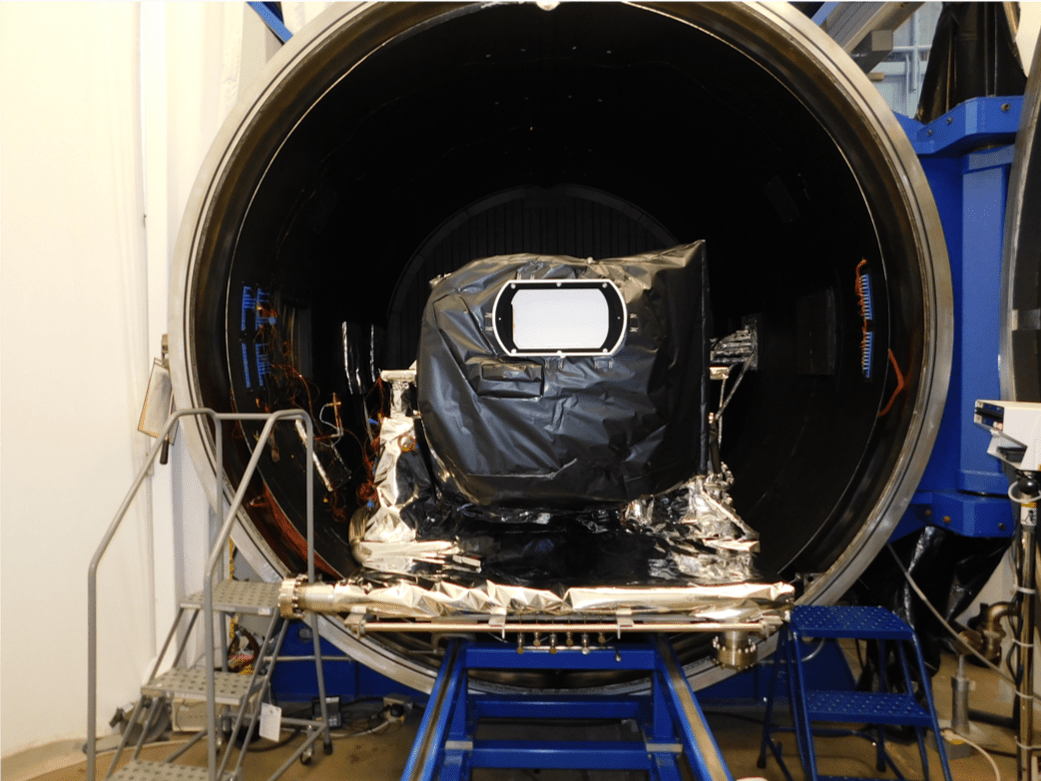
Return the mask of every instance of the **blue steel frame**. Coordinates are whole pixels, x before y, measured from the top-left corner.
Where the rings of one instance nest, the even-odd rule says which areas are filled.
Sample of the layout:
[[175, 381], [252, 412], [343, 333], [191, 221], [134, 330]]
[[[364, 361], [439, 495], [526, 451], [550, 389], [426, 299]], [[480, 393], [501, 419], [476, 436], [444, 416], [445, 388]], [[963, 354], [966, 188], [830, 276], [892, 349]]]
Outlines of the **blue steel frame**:
[[920, 160], [934, 195], [944, 230], [951, 267], [955, 313], [955, 332], [950, 387], [936, 444], [917, 491], [892, 538], [899, 538], [930, 523], [969, 537], [1006, 537], [1012, 534], [1015, 522], [1006, 493], [1009, 484], [998, 460], [986, 454], [988, 434], [973, 425], [973, 409], [976, 398], [1000, 398], [998, 354], [999, 350], [1001, 305], [1000, 294], [1006, 199], [1014, 139], [1022, 105], [1021, 96], [969, 99], [927, 125], [897, 114]]
[[[523, 654], [506, 645], [453, 640], [448, 647], [402, 779], [454, 781], [469, 778], [471, 768], [622, 769], [645, 770], [654, 780], [677, 781], [682, 777], [676, 755], [684, 753], [696, 778], [706, 781], [734, 781], [670, 645], [658, 635], [653, 642], [583, 650], [579, 648], [525, 648]], [[640, 695], [478, 694], [467, 691], [469, 669], [543, 670], [640, 670], [652, 673], [652, 693]], [[635, 720], [643, 732], [643, 741], [516, 741], [475, 739], [476, 729], [482, 717], [502, 719], [569, 719], [598, 718]]]

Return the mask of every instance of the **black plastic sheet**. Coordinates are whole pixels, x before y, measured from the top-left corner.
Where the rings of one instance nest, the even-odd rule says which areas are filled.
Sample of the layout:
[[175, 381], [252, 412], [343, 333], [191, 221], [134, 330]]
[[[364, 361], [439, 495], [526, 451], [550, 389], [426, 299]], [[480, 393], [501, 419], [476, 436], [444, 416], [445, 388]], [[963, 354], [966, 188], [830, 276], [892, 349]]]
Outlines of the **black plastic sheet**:
[[[705, 468], [708, 456], [706, 355], [710, 328], [704, 243], [700, 242], [654, 253], [600, 261], [555, 256], [515, 255], [477, 260], [435, 283], [424, 314], [417, 366], [418, 404], [441, 490], [455, 499], [485, 506], [579, 508], [624, 502], [667, 491]], [[515, 280], [603, 280], [614, 284], [624, 299], [627, 315], [621, 345], [606, 356], [510, 355], [497, 340], [492, 329], [493, 306], [504, 285]]]
[[964, 101], [976, 97], [1024, 94], [1026, 79], [1006, 13], [1007, 3], [979, 2], [944, 3], [934, 36], [915, 118], [920, 122], [929, 123]]
[[757, 535], [735, 513], [728, 492], [734, 478], [723, 465], [718, 473], [696, 476], [667, 492], [626, 503], [602, 504], [581, 509], [493, 507], [458, 501], [437, 489], [428, 472], [425, 442], [418, 419], [399, 414], [383, 418], [379, 462], [375, 471], [375, 500], [352, 518], [352, 549], [369, 577], [404, 576], [432, 583], [447, 580], [470, 587], [487, 581], [513, 586], [551, 588], [560, 593], [574, 586], [711, 585], [745, 582], [759, 576], [752, 562], [758, 548]]
[[[917, 585], [950, 624], [966, 609], [982, 589], [1000, 562], [1009, 543], [1007, 538], [967, 538], [934, 526], [927, 527], [892, 544]], [[861, 604], [879, 605], [890, 610], [907, 622], [918, 634], [927, 666], [933, 674], [938, 668], [942, 648], [954, 640], [913, 591], [888, 552], [884, 551], [865, 572], [850, 595]]]
[[[373, 500], [352, 519], [352, 550], [368, 576], [480, 587], [487, 582], [527, 588], [552, 588], [558, 595], [573, 587], [680, 585], [711, 586], [748, 582], [759, 574], [752, 565], [759, 538], [736, 513], [728, 492], [735, 478], [718, 457], [716, 428], [708, 422], [711, 327], [704, 245], [700, 242], [663, 251], [607, 261], [528, 255], [479, 259], [437, 282], [426, 310], [416, 371], [385, 373], [396, 399], [381, 423], [378, 460], [373, 477]], [[579, 298], [596, 301], [604, 329], [560, 352], [545, 346], [575, 324], [575, 307], [545, 310], [561, 289], [583, 291]], [[754, 336], [742, 331], [717, 358], [723, 367], [744, 369], [754, 357]], [[514, 304], [525, 290], [538, 292], [540, 306], [526, 311]], [[534, 312], [542, 341], [534, 348], [524, 335]], [[415, 381], [420, 415], [415, 415], [404, 387]], [[528, 324], [504, 334], [498, 323], [511, 327], [515, 316]]]

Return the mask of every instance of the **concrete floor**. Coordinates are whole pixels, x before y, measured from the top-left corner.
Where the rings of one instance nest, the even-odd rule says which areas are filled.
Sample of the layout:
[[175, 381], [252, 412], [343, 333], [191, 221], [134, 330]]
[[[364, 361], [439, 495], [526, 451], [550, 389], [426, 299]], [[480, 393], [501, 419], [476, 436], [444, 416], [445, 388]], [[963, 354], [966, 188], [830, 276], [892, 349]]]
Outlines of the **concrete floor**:
[[[381, 781], [400, 778], [422, 714], [417, 710], [401, 725], [384, 734], [358, 737], [338, 736], [334, 742], [334, 754], [325, 757], [319, 746], [309, 766], [295, 762], [282, 777], [288, 781]], [[782, 781], [784, 775], [772, 757], [764, 770], [756, 767], [763, 713], [761, 709], [708, 710], [706, 716], [735, 779], [760, 776], [770, 781]], [[840, 776], [894, 777], [874, 771], [874, 751], [866, 741], [854, 738], [829, 738], [816, 740], [820, 772]], [[473, 781], [528, 779], [543, 781], [566, 781], [582, 779], [613, 781], [646, 778], [646, 774], [621, 772], [503, 771], [475, 770]], [[969, 673], [976, 683], [970, 702], [972, 707], [1007, 714], [1011, 712], [1011, 688], [990, 671], [972, 666]], [[248, 752], [245, 766], [245, 781], [264, 781], [303, 740], [299, 736], [276, 750]], [[974, 751], [968, 757], [951, 760], [950, 765], [954, 781], [985, 781], [995, 776], [989, 764]], [[1010, 753], [1015, 749], [1014, 737], [1009, 730], [976, 724], [973, 737], [987, 749]], [[939, 674], [932, 680], [940, 720], [950, 715], [950, 678], [955, 666], [954, 657], [945, 657]], [[890, 743], [891, 755], [908, 779], [922, 779], [916, 744], [900, 745]], [[85, 765], [80, 763], [37, 775], [25, 774], [20, 777], [41, 781], [79, 781], [85, 778]], [[595, 734], [585, 734], [586, 739], [624, 739], [629, 729], [620, 725], [594, 728]], [[781, 739], [795, 779], [803, 778], [792, 738], [786, 734]], [[993, 755], [1003, 779], [1015, 779], [1016, 763], [1012, 757]], [[527, 738], [532, 727], [492, 727], [499, 733], [488, 737]], [[180, 761], [188, 764], [205, 765], [205, 747], [200, 745], [192, 749]], [[173, 750], [168, 745], [146, 748], [144, 759], [160, 759]], [[930, 779], [942, 778], [934, 748], [931, 752]], [[112, 757], [111, 753], [99, 758], [100, 780]], [[254, 749], [267, 748], [274, 744], [262, 740], [254, 744]], [[183, 741], [184, 735], [170, 734], [171, 742]], [[554, 737], [560, 738], [560, 727], [553, 727]]]

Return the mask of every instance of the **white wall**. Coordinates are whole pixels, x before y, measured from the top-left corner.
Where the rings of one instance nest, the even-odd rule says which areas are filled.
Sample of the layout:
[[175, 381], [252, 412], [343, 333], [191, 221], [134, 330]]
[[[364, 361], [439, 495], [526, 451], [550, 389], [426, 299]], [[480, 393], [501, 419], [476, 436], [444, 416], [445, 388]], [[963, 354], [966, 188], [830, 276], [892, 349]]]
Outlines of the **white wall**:
[[1029, 76], [1035, 48], [1041, 36], [1041, 2], [1020, 2], [1020, 23], [1016, 40], [1024, 67]]
[[[128, 485], [147, 439], [135, 431], [149, 355], [147, 277], [141, 182], [139, 82], [136, 5], [4, 5], [0, 12], [0, 144], [3, 176], [0, 184], [2, 291], [0, 310], [2, 429], [2, 586], [2, 751], [85, 731], [85, 585], [88, 560]], [[102, 709], [108, 713], [136, 686], [153, 651], [151, 549], [146, 502], [127, 522], [100, 584], [109, 654], [101, 670], [105, 684]]]
[[[3, 457], [0, 503], [0, 595], [2, 606], [0, 725], [3, 755], [62, 738], [81, 737], [86, 733], [86, 570], [90, 558], [152, 440], [135, 431], [149, 368], [165, 331], [170, 251], [191, 184], [218, 126], [238, 95], [244, 24], [251, 63], [263, 62], [275, 45], [244, 4], [3, 4], [0, 8], [0, 219], [0, 336]], [[133, 699], [173, 615], [177, 591], [198, 590], [202, 579], [186, 575], [202, 556], [191, 550], [204, 535], [207, 510], [191, 466], [177, 459], [170, 469], [161, 468], [135, 505], [101, 570], [99, 724], [103, 735], [113, 710]]]
[[[167, 329], [170, 259], [181, 217], [199, 167], [224, 118], [279, 45], [245, 3], [183, 3], [0, 3], [0, 431], [2, 443], [0, 510], [0, 753], [5, 757], [28, 748], [86, 734], [86, 574], [88, 562], [153, 440], [135, 431], [150, 367]], [[148, 481], [102, 566], [99, 587], [99, 735], [116, 708], [133, 700], [175, 613], [178, 596], [200, 589], [210, 511], [193, 469], [180, 446]], [[296, 32], [328, 4], [286, 3], [287, 27]]]

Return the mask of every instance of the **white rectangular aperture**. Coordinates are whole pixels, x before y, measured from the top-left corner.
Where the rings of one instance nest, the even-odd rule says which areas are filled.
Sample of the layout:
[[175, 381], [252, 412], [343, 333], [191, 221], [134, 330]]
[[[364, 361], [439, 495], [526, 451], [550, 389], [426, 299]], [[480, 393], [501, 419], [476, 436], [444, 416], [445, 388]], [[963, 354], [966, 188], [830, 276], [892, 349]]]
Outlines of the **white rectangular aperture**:
[[577, 289], [566, 287], [518, 290], [512, 301], [513, 335], [515, 346], [522, 351], [549, 351], [598, 350], [608, 337], [610, 326], [608, 303], [603, 293], [596, 289], [585, 288]]

